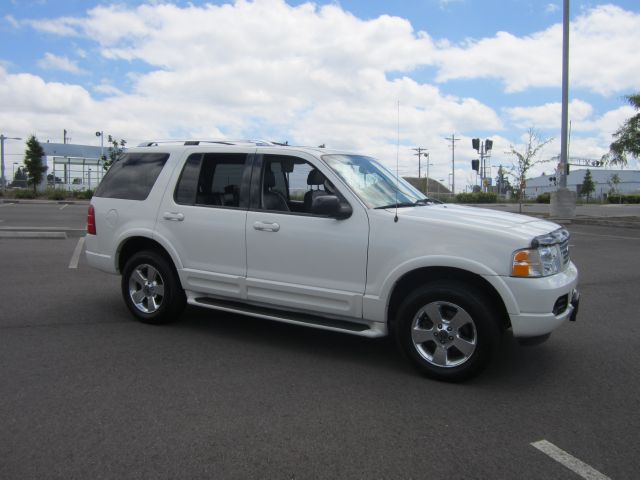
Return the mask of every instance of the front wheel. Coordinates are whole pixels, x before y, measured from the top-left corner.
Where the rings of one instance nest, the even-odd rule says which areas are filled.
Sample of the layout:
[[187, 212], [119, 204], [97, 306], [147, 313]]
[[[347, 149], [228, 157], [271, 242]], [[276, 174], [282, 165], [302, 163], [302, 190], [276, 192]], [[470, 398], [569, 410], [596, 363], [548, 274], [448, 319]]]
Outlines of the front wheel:
[[394, 327], [396, 339], [403, 352], [420, 371], [429, 376], [439, 380], [456, 381], [467, 379], [477, 374], [486, 367], [497, 345], [500, 336], [497, 320], [485, 297], [473, 287], [462, 283], [447, 280], [426, 285], [417, 289], [408, 296], [400, 306]]
[[126, 304], [132, 314], [140, 321], [152, 324], [161, 324], [168, 323], [177, 319], [184, 308], [186, 301], [184, 292], [171, 264], [161, 255], [153, 251], [143, 251], [135, 254], [127, 261], [123, 270], [121, 285], [122, 294]]

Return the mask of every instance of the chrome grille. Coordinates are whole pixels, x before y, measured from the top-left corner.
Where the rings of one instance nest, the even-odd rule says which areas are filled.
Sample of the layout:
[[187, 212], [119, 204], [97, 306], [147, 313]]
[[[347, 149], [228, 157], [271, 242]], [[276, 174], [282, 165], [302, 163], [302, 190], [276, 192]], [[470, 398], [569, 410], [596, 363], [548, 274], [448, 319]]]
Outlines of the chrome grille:
[[569, 241], [568, 239], [561, 243], [560, 244], [560, 250], [562, 255], [562, 259], [563, 265], [564, 266], [568, 264], [570, 260], [569, 245]]

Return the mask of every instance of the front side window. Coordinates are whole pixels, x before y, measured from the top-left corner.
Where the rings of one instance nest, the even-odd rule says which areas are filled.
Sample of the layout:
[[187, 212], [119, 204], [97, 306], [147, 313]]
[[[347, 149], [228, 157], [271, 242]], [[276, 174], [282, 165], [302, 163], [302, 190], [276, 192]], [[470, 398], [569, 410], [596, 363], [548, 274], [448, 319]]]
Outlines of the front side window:
[[188, 157], [178, 182], [174, 196], [176, 203], [189, 205], [220, 206], [236, 208], [240, 206], [240, 189], [247, 159], [247, 154], [194, 153]]
[[261, 184], [261, 207], [267, 210], [282, 211], [306, 214], [312, 214], [312, 204], [315, 197], [325, 195], [333, 195], [338, 194], [330, 181], [316, 168], [302, 158], [278, 155], [264, 155], [264, 159]]
[[95, 193], [97, 197], [137, 200], [146, 200], [170, 154], [162, 153], [125, 153], [122, 157], [115, 161], [103, 178]]
[[369, 208], [388, 208], [397, 206], [407, 206], [428, 204], [432, 201], [426, 197], [402, 178], [398, 178], [373, 158], [355, 155], [342, 155], [332, 154], [321, 157]]

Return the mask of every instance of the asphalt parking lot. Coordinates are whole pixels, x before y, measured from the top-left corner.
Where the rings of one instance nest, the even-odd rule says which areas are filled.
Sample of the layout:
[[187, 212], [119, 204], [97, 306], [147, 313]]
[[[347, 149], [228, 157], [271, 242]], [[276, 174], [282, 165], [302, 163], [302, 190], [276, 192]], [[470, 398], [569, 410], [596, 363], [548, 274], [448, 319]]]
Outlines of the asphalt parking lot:
[[[70, 236], [65, 239], [0, 238], [0, 479], [46, 478], [471, 478], [486, 479], [593, 478], [634, 479], [640, 476], [639, 440], [640, 424], [640, 294], [640, 230], [572, 224], [572, 256], [580, 270], [582, 299], [578, 321], [564, 325], [544, 344], [525, 348], [506, 338], [496, 359], [481, 377], [457, 386], [428, 380], [415, 373], [388, 339], [371, 340], [190, 308], [177, 323], [157, 328], [133, 321], [120, 298], [119, 278], [88, 269], [83, 256], [74, 256], [82, 239]], [[81, 228], [86, 214], [85, 205], [47, 205], [28, 210], [29, 221]], [[531, 444], [544, 440], [572, 456], [574, 470]], [[0, 226], [11, 227], [20, 217], [20, 205], [0, 206]]]

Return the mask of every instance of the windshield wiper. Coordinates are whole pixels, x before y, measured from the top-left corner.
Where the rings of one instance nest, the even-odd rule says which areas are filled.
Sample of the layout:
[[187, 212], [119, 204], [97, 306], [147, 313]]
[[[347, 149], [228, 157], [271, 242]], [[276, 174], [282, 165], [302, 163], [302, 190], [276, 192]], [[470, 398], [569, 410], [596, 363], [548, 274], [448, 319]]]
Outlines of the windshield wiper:
[[397, 202], [399, 203], [394, 203], [387, 205], [383, 206], [375, 207], [375, 209], [386, 209], [395, 208], [410, 207], [418, 205], [422, 205], [421, 203], [407, 202]]

